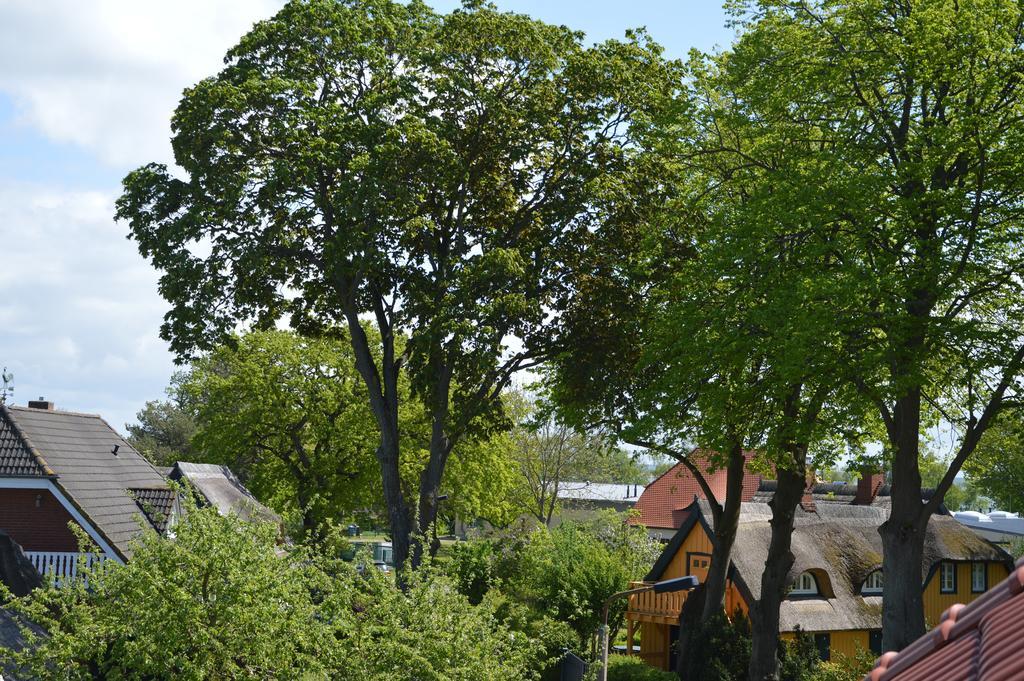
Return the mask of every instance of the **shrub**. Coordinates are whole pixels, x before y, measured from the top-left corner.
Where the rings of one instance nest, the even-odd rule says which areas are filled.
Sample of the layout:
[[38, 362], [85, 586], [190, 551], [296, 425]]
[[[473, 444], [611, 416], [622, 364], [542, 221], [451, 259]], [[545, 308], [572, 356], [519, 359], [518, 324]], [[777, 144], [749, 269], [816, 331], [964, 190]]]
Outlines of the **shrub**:
[[618, 655], [613, 655], [609, 657], [608, 670], [608, 681], [679, 681], [679, 677], [673, 672], [668, 672], [657, 669], [647, 664], [638, 658]]
[[166, 539], [149, 530], [141, 536], [127, 565], [88, 571], [89, 589], [81, 582], [64, 589], [45, 588], [3, 604], [41, 627], [45, 634], [26, 631], [30, 646], [18, 654], [0, 648], [0, 666], [9, 666], [18, 678], [74, 679], [121, 678], [171, 679], [342, 678], [358, 681], [537, 679], [543, 647], [529, 635], [506, 627], [493, 604], [471, 605], [450, 579], [429, 568], [416, 573], [406, 594], [398, 590], [389, 576], [371, 568], [360, 573], [332, 554], [298, 546], [281, 556], [274, 528], [219, 515], [215, 509], [190, 507], [175, 528], [175, 539]]
[[737, 612], [731, 620], [723, 613], [714, 616], [694, 633], [692, 640], [693, 651], [687, 677], [693, 681], [729, 681], [746, 678], [751, 652], [751, 635], [749, 621], [742, 613]]

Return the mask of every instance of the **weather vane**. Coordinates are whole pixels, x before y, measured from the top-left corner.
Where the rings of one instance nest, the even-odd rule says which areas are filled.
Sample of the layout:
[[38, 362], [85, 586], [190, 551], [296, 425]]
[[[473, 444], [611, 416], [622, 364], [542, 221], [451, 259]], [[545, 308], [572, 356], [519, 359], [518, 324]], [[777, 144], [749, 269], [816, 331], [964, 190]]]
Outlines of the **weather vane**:
[[7, 367], [5, 367], [0, 375], [0, 380], [2, 380], [2, 384], [0, 384], [0, 404], [6, 403], [8, 397], [13, 396], [14, 388], [12, 383], [13, 379], [13, 374], [8, 371]]

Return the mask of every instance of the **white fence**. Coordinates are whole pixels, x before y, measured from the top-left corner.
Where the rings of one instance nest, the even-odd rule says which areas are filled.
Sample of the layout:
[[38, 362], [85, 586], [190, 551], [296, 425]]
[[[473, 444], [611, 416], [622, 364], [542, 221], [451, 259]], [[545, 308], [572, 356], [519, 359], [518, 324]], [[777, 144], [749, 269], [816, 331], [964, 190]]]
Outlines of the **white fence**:
[[51, 580], [55, 580], [58, 585], [68, 580], [72, 580], [77, 576], [80, 561], [84, 560], [85, 565], [90, 567], [96, 563], [102, 563], [106, 557], [92, 553], [26, 551], [25, 555], [42, 576]]

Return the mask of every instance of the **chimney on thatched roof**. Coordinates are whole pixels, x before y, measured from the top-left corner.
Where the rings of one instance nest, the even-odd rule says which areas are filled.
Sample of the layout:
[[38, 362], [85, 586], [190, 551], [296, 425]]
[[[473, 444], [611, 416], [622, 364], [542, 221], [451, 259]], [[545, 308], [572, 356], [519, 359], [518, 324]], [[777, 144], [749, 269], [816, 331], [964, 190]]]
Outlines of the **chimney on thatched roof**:
[[802, 498], [800, 504], [803, 510], [808, 513], [812, 513], [816, 512], [816, 504], [813, 497], [814, 489], [817, 483], [816, 475], [813, 470], [808, 470], [805, 479], [805, 486]]
[[860, 470], [861, 476], [857, 485], [857, 491], [852, 503], [856, 505], [871, 505], [885, 481], [885, 473], [876, 466], [866, 466]]

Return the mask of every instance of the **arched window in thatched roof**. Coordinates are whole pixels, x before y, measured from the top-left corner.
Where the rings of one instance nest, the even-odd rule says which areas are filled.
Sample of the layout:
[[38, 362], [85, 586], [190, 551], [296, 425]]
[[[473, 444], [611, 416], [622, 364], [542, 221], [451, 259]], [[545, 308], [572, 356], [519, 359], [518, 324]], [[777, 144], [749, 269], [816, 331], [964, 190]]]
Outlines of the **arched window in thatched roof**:
[[868, 596], [881, 595], [883, 591], [883, 572], [879, 569], [869, 573], [864, 582], [861, 589], [862, 595]]
[[809, 571], [800, 574], [797, 578], [789, 593], [790, 596], [805, 596], [818, 595], [820, 591], [816, 577]]

